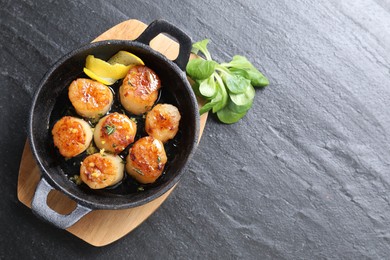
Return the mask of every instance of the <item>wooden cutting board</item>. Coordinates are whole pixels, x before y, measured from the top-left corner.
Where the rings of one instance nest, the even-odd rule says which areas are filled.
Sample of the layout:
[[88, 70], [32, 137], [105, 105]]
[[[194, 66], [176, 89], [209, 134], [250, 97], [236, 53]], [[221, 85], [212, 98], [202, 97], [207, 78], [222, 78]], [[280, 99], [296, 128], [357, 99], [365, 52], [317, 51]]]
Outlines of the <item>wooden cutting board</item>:
[[[95, 210], [90, 212], [67, 230], [74, 235], [94, 246], [103, 246], [111, 243], [119, 239], [129, 233], [144, 221], [164, 202], [175, 187], [174, 187], [160, 197], [142, 206], [134, 208], [122, 210]], [[35, 190], [41, 175], [40, 170], [33, 156], [28, 142], [26, 142], [21, 161], [19, 172], [17, 194], [20, 201], [27, 206], [31, 208], [31, 203]], [[137, 20], [128, 20], [117, 25], [111, 28], [96, 38], [94, 41], [98, 41], [114, 39], [134, 40], [144, 31], [147, 25]], [[172, 60], [176, 58], [179, 52], [179, 45], [180, 44], [161, 34], [150, 42], [150, 46]], [[51, 208], [61, 214], [68, 214], [75, 208], [76, 203], [58, 191], [52, 190], [49, 194], [47, 202]], [[206, 123], [207, 118], [207, 114], [203, 114], [200, 119], [200, 138]]]

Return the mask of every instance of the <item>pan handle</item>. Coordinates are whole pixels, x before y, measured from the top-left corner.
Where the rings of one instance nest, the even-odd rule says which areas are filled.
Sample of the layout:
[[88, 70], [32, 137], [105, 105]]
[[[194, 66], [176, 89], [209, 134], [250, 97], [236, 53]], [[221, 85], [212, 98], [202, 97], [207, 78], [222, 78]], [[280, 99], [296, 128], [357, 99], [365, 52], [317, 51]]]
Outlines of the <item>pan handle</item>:
[[151, 23], [139, 37], [135, 40], [144, 44], [149, 45], [150, 41], [156, 37], [159, 33], [165, 33], [175, 38], [178, 42], [180, 46], [179, 53], [178, 57], [174, 61], [181, 70], [184, 72], [189, 59], [192, 47], [192, 43], [191, 39], [188, 35], [178, 28], [172, 24], [164, 20], [156, 20]]
[[70, 213], [66, 215], [60, 214], [50, 208], [47, 204], [47, 197], [50, 191], [54, 189], [44, 178], [42, 178], [37, 186], [32, 202], [32, 210], [35, 215], [44, 220], [58, 227], [58, 228], [65, 229], [71, 226], [75, 223], [85, 215], [92, 210], [88, 208], [79, 204], [77, 204], [76, 208]]

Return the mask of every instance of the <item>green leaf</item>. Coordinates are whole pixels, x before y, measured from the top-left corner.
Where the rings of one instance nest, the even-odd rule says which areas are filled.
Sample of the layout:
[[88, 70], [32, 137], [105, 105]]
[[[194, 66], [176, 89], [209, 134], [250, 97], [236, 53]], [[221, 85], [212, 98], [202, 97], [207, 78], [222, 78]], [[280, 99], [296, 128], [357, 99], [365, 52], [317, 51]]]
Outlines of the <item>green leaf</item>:
[[227, 63], [222, 64], [228, 67], [233, 67], [239, 69], [247, 70], [253, 68], [255, 68], [254, 67], [250, 61], [246, 58], [244, 56], [236, 55], [235, 55], [230, 62], [226, 64]]
[[209, 39], [205, 39], [201, 41], [199, 41], [197, 42], [192, 45], [192, 52], [196, 54], [198, 54], [199, 51], [204, 55], [207, 60], [211, 60], [211, 56], [207, 48], [208, 42], [209, 44]]
[[201, 82], [199, 86], [199, 91], [204, 97], [211, 98], [215, 96], [216, 94], [216, 85], [215, 83], [213, 73], [210, 77], [205, 80], [201, 81]]
[[[217, 116], [220, 121], [227, 124], [231, 124], [240, 120], [252, 106], [254, 101], [255, 91], [254, 87], [262, 87], [268, 85], [269, 81], [261, 72], [257, 70], [249, 60], [243, 56], [235, 55], [229, 63], [225, 63], [219, 64], [212, 60], [207, 47], [210, 40], [206, 39], [195, 43], [194, 42], [192, 52], [199, 55], [199, 59], [194, 59], [189, 61], [186, 69], [190, 82], [194, 82], [192, 86], [196, 95], [201, 97], [207, 101], [199, 110], [200, 114], [212, 110], [213, 113], [217, 113]], [[205, 59], [201, 58], [203, 54]]]
[[192, 81], [191, 84], [191, 86], [193, 90], [196, 95], [197, 96], [201, 96], [200, 91], [199, 93], [199, 89], [200, 83], [203, 81]]
[[215, 113], [225, 107], [227, 103], [228, 99], [228, 94], [226, 90], [226, 88], [221, 77], [217, 74], [215, 74], [216, 83], [217, 93], [213, 100], [217, 101], [217, 102], [213, 107], [212, 112]]
[[252, 85], [256, 87], [264, 87], [270, 84], [268, 80], [261, 72], [254, 68], [254, 69], [249, 70], [247, 71], [249, 75], [249, 79], [250, 79]]
[[241, 76], [237, 75], [227, 74], [229, 73], [223, 73], [223, 79], [230, 93], [238, 94], [243, 93], [250, 83], [250, 81]]
[[241, 113], [237, 113], [232, 111], [227, 106], [217, 112], [217, 116], [220, 121], [226, 124], [231, 124], [235, 123], [240, 120], [240, 119], [246, 115], [246, 112]]
[[200, 115], [201, 115], [207, 112], [213, 108], [218, 102], [219, 101], [213, 101], [213, 100], [203, 105], [199, 110]]
[[247, 79], [249, 79], [249, 75], [247, 71], [243, 69], [238, 69], [234, 67], [230, 67], [229, 70], [233, 75], [237, 75], [243, 77]]
[[247, 111], [252, 107], [253, 101], [255, 94], [255, 90], [250, 84], [245, 91], [243, 93], [239, 94], [230, 94], [230, 98], [228, 104], [229, 109], [234, 112], [238, 113], [242, 113]]
[[219, 78], [215, 83], [215, 96], [209, 102], [202, 106], [200, 110], [200, 115], [212, 109], [212, 112], [215, 113], [227, 105], [228, 95], [224, 86], [222, 87], [220, 86], [219, 81], [222, 82], [222, 79], [217, 75], [215, 76]]
[[215, 61], [211, 61], [200, 59], [193, 59], [188, 62], [186, 69], [187, 74], [193, 79], [196, 80], [201, 80], [209, 78], [214, 72], [217, 63]]
[[216, 87], [216, 94], [211, 101], [214, 104], [212, 108], [212, 112], [214, 113], [221, 109], [224, 105], [223, 95], [217, 82]]
[[252, 107], [253, 103], [253, 99], [249, 101], [244, 105], [238, 105], [234, 103], [230, 98], [227, 105], [227, 106], [232, 112], [239, 113], [244, 113], [246, 112]]
[[250, 80], [252, 85], [256, 87], [263, 87], [268, 85], [269, 83], [268, 79], [258, 70], [253, 66], [253, 64], [244, 57], [239, 55], [235, 55], [232, 60], [228, 63], [224, 63], [223, 66], [228, 67], [230, 72], [231, 70], [235, 75], [236, 74], [238, 70], [244, 70], [247, 72], [248, 76], [243, 76], [246, 78]]

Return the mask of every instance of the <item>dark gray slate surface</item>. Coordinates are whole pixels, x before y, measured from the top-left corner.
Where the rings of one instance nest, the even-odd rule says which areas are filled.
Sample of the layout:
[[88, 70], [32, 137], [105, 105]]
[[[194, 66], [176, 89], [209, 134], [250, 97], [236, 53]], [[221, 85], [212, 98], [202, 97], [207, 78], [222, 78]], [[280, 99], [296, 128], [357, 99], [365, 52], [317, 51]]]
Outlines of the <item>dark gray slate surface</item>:
[[[389, 147], [390, 110], [390, 0], [277, 1], [153, 1], [14, 1], [0, 0], [0, 82], [1, 146], [0, 259], [59, 258], [133, 259], [199, 258], [214, 259], [325, 259], [386, 259], [390, 250], [390, 207], [389, 200], [390, 180]], [[26, 135], [27, 115], [33, 94], [40, 79], [53, 62], [72, 49], [91, 40], [110, 27], [131, 17], [148, 23], [160, 17], [176, 24], [196, 40], [211, 38], [210, 50], [216, 60], [225, 61], [235, 54], [245, 55], [270, 78], [271, 86], [257, 92], [253, 108], [244, 119], [234, 125], [221, 125], [212, 116], [208, 121], [203, 138], [186, 175], [172, 195], [155, 214], [128, 236], [105, 248], [94, 248], [67, 233], [41, 222], [16, 197], [18, 167]]]

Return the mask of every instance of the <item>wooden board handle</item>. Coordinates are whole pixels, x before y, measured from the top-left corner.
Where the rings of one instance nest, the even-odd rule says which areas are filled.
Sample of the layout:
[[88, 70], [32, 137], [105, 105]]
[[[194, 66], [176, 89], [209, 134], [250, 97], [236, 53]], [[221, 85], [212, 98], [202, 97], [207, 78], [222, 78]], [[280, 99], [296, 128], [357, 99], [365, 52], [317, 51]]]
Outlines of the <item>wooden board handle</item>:
[[182, 71], [185, 71], [186, 65], [188, 62], [190, 55], [192, 46], [192, 42], [190, 37], [185, 33], [177, 27], [170, 23], [164, 20], [156, 20], [151, 23], [139, 37], [135, 40], [144, 44], [149, 45], [152, 40], [161, 33], [165, 33], [174, 37], [178, 41], [179, 45], [179, 53], [176, 59], [173, 60]]

